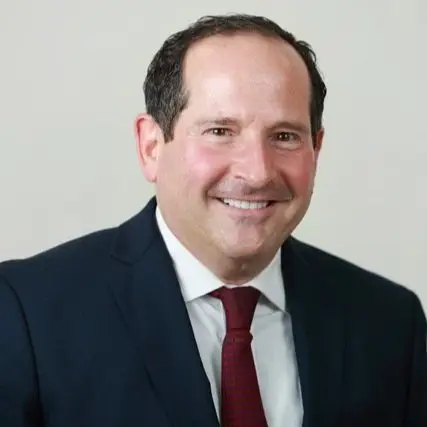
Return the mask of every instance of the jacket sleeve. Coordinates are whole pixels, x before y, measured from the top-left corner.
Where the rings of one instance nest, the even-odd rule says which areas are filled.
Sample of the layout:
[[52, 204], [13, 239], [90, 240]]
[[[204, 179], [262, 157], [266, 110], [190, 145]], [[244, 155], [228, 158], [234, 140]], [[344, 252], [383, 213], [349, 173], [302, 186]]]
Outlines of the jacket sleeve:
[[426, 318], [419, 300], [415, 295], [413, 306], [413, 313], [412, 358], [411, 374], [408, 392], [408, 398], [406, 418], [404, 427], [427, 427], [427, 334], [427, 329]]
[[17, 295], [4, 278], [0, 274], [0, 426], [15, 427], [42, 427], [41, 410], [38, 402], [37, 381], [34, 361], [30, 339], [23, 311]]

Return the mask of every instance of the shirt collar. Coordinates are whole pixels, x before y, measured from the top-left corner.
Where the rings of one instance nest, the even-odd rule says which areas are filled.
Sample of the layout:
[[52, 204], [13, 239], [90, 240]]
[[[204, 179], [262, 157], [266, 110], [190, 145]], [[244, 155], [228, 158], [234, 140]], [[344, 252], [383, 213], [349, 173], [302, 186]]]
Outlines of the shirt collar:
[[[164, 219], [157, 205], [156, 212], [156, 218], [160, 232], [165, 242], [167, 248], [170, 254], [179, 280], [184, 301], [188, 303], [198, 298], [202, 297], [219, 288], [225, 285], [186, 248], [178, 239], [169, 228]], [[281, 270], [281, 262], [280, 251], [278, 251], [273, 259], [267, 267], [256, 277], [242, 286], [251, 286], [259, 290], [261, 294], [282, 311], [286, 311], [285, 293]]]

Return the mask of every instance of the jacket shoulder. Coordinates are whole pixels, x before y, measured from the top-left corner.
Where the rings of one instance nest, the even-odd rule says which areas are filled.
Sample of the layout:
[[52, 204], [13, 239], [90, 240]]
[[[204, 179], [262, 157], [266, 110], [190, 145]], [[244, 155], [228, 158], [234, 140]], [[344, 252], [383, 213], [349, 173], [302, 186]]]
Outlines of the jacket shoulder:
[[418, 299], [414, 292], [405, 286], [379, 274], [364, 268], [331, 253], [295, 239], [295, 250], [315, 274], [333, 287], [338, 288], [352, 298], [354, 298], [354, 303], [361, 299], [364, 302], [369, 301], [373, 304], [387, 304], [387, 302], [393, 302], [398, 305], [401, 302], [413, 302], [414, 297]]
[[10, 283], [13, 287], [22, 288], [29, 286], [33, 287], [34, 283], [42, 281], [47, 282], [60, 278], [65, 279], [71, 277], [77, 277], [80, 272], [86, 272], [94, 269], [98, 265], [102, 265], [108, 259], [110, 252], [111, 244], [116, 228], [110, 228], [91, 233], [60, 244], [56, 246], [27, 258], [6, 260], [0, 264], [0, 277]]

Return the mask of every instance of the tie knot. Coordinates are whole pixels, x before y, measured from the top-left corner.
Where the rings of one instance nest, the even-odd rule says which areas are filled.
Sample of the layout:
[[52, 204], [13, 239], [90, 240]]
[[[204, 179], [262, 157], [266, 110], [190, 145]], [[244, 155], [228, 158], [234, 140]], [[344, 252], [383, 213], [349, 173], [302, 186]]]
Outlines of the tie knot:
[[229, 288], [224, 287], [212, 292], [211, 295], [221, 300], [225, 309], [227, 331], [238, 329], [249, 331], [253, 318], [255, 310], [260, 294], [260, 293], [257, 289], [250, 287], [236, 287], [231, 289]]

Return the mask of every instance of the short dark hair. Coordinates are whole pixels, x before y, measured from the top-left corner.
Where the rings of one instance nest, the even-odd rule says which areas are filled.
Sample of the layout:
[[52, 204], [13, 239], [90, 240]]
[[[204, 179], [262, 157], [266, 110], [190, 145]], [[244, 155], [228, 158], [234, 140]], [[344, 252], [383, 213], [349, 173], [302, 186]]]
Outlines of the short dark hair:
[[144, 85], [144, 91], [147, 113], [151, 115], [158, 124], [162, 130], [166, 141], [173, 139], [174, 127], [181, 111], [186, 107], [188, 100], [188, 94], [184, 86], [183, 75], [183, 65], [186, 53], [195, 42], [218, 34], [225, 35], [240, 32], [250, 32], [272, 37], [278, 37], [292, 46], [299, 53], [308, 69], [311, 85], [310, 119], [313, 139], [322, 126], [322, 119], [325, 99], [327, 90], [317, 65], [316, 55], [310, 45], [306, 42], [297, 40], [294, 35], [286, 31], [273, 21], [264, 17], [244, 14], [229, 14], [231, 15], [204, 16], [185, 29], [171, 35], [163, 44], [150, 63]]

